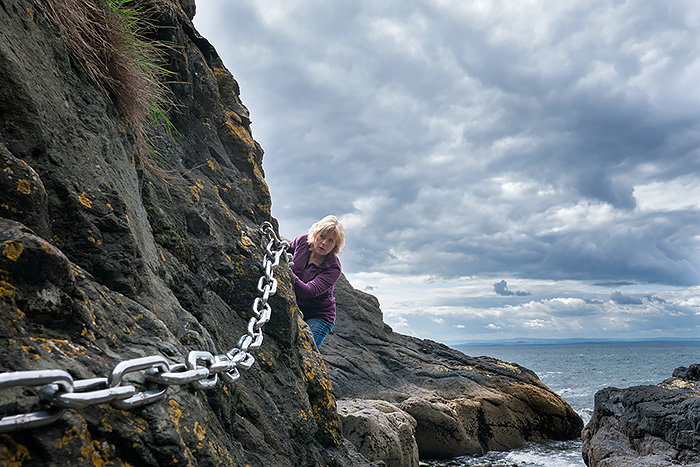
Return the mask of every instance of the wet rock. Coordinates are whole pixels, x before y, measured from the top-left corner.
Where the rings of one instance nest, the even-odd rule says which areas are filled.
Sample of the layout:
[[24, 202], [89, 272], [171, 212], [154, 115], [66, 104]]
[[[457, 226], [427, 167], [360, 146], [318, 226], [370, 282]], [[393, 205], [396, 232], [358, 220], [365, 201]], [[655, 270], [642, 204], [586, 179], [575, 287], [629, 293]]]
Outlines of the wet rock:
[[[681, 465], [700, 466], [700, 383], [694, 379], [694, 373], [681, 366], [673, 372], [674, 376], [655, 386], [637, 386], [624, 389], [607, 388], [596, 393], [594, 414], [582, 433], [584, 460], [589, 467], [637, 466], [667, 467]], [[689, 368], [697, 368], [696, 364]]]
[[693, 364], [688, 367], [679, 367], [675, 369], [672, 376], [675, 378], [692, 381], [700, 381], [700, 364]]

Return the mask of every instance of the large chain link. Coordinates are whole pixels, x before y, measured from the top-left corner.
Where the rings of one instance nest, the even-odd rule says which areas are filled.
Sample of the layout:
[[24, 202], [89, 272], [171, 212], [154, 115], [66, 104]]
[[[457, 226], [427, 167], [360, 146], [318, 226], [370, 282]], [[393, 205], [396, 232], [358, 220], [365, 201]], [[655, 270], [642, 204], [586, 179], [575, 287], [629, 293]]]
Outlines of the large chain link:
[[[38, 392], [39, 400], [48, 408], [39, 411], [7, 416], [0, 419], [0, 433], [48, 425], [59, 419], [67, 408], [82, 408], [107, 402], [120, 409], [129, 409], [152, 403], [163, 398], [169, 386], [191, 384], [196, 388], [202, 390], [213, 388], [218, 382], [219, 373], [233, 383], [241, 376], [238, 368], [248, 370], [256, 360], [250, 351], [260, 348], [263, 340], [262, 327], [270, 320], [271, 310], [268, 300], [277, 291], [277, 280], [272, 276], [289, 244], [278, 238], [269, 222], [263, 222], [260, 231], [267, 243], [262, 265], [264, 272], [256, 285], [262, 296], [255, 298], [252, 306], [253, 316], [249, 321], [247, 329], [232, 349], [222, 355], [214, 355], [209, 352], [196, 350], [189, 352], [186, 363], [170, 364], [165, 357], [158, 355], [148, 356], [119, 362], [108, 377], [76, 380], [65, 370], [56, 369], [8, 372], [0, 374], [0, 390], [16, 387], [27, 387], [42, 386]], [[140, 390], [124, 380], [125, 374], [141, 372], [148, 389]]]

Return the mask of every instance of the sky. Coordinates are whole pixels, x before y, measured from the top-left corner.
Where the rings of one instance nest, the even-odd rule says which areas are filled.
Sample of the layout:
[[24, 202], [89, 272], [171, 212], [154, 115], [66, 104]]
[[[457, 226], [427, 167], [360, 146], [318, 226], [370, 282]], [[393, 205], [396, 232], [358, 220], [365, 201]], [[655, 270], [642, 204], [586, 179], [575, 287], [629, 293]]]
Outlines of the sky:
[[700, 337], [700, 7], [696, 1], [602, 0], [568, 1], [518, 0], [198, 0], [194, 25], [214, 46], [241, 87], [241, 98], [251, 114], [253, 136], [265, 150], [263, 167], [282, 235], [291, 240], [327, 214], [338, 215], [346, 228], [347, 244], [340, 256], [345, 274], [355, 288], [377, 296], [386, 322], [397, 332], [447, 343], [511, 339], [609, 338], [626, 340]]

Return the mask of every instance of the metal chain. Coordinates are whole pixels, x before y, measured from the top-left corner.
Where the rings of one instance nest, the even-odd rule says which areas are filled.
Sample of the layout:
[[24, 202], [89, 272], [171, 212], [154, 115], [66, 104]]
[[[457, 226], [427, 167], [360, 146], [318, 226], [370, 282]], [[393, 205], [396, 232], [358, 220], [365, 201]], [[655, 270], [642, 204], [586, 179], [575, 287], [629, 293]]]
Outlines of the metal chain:
[[[107, 402], [120, 409], [129, 409], [152, 403], [163, 398], [169, 386], [191, 384], [196, 388], [202, 390], [213, 388], [217, 383], [219, 374], [234, 383], [240, 376], [239, 368], [247, 370], [254, 364], [256, 358], [249, 352], [260, 347], [263, 340], [262, 327], [270, 320], [271, 308], [267, 300], [277, 292], [277, 281], [273, 276], [274, 271], [280, 263], [281, 256], [286, 253], [289, 243], [278, 238], [269, 222], [264, 222], [259, 228], [264, 240], [268, 240], [262, 263], [263, 273], [256, 286], [262, 296], [255, 298], [252, 306], [253, 316], [249, 321], [247, 329], [232, 349], [222, 355], [214, 355], [206, 351], [190, 351], [185, 363], [171, 364], [162, 356], [156, 355], [121, 361], [113, 369], [108, 377], [76, 380], [65, 370], [56, 369], [23, 371], [0, 373], [0, 390], [16, 387], [42, 386], [37, 394], [47, 408], [41, 411], [5, 416], [0, 420], [0, 433], [38, 427], [50, 424], [59, 419], [67, 408], [82, 408]], [[151, 383], [149, 389], [140, 391], [135, 386], [124, 381], [125, 374], [141, 372], [146, 382]]]

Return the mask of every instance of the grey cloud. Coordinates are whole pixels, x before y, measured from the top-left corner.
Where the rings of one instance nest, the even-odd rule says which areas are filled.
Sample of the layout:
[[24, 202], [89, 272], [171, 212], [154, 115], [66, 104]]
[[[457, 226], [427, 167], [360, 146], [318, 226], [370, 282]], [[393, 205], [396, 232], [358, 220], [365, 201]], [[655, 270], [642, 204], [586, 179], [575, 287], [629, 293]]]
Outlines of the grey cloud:
[[635, 285], [634, 284], [633, 282], [625, 281], [609, 281], [605, 282], [594, 282], [592, 285], [600, 287], [613, 288], [631, 285]]
[[501, 281], [493, 284], [494, 291], [499, 295], [506, 296], [517, 296], [522, 297], [531, 295], [530, 292], [523, 291], [517, 290], [519, 291], [512, 291], [508, 289], [507, 283], [505, 280], [501, 280]]
[[654, 295], [649, 295], [645, 296], [646, 300], [664, 305], [669, 303], [670, 302], [662, 297], [661, 297]]
[[611, 294], [610, 299], [616, 303], [622, 305], [640, 305], [644, 302], [640, 298], [628, 295], [623, 294], [619, 291], [616, 291]]
[[[455, 277], [484, 274], [510, 277], [688, 285], [700, 283], [696, 244], [700, 223], [698, 208], [658, 213], [641, 210], [633, 188], [685, 174], [700, 180], [700, 108], [696, 88], [698, 53], [688, 35], [699, 33], [686, 19], [695, 7], [693, 2], [661, 3], [634, 1], [612, 7], [607, 1], [547, 8], [535, 3], [531, 17], [513, 18], [505, 8], [492, 7], [491, 15], [472, 16], [468, 2], [450, 8], [425, 1], [365, 3], [349, 2], [269, 2], [266, 10], [247, 2], [208, 1], [198, 7], [196, 23], [211, 5], [220, 5], [216, 36], [200, 31], [214, 43], [241, 86], [242, 98], [251, 111], [254, 135], [265, 149], [264, 169], [273, 198], [273, 212], [286, 236], [293, 237], [327, 213], [356, 217], [357, 222], [348, 229], [348, 249], [342, 254], [346, 271], [400, 272]], [[569, 213], [585, 206], [601, 206], [600, 211], [578, 217]], [[522, 184], [513, 194], [504, 192], [507, 183]]]

